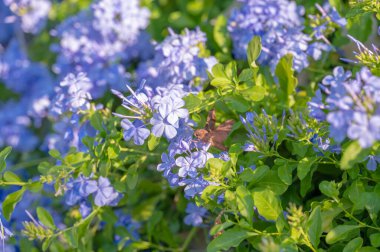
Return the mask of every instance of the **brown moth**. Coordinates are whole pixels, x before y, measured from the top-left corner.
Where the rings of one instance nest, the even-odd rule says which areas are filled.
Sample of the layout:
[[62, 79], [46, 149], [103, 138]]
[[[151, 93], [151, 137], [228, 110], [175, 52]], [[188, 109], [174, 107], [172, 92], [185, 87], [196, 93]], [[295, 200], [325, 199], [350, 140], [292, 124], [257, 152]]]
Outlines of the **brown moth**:
[[208, 143], [217, 148], [224, 151], [228, 150], [228, 148], [222, 143], [225, 141], [229, 134], [232, 129], [234, 122], [233, 120], [228, 120], [217, 127], [215, 129], [215, 124], [216, 120], [215, 111], [213, 108], [209, 113], [207, 120], [206, 125], [204, 129], [199, 129], [194, 132], [195, 137], [203, 142]]

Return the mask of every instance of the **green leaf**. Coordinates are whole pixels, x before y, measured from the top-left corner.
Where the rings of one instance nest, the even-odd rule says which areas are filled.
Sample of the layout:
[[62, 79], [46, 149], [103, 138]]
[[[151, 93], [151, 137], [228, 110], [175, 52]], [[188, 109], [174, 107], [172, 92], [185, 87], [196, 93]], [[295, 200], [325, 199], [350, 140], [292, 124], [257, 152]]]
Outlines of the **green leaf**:
[[293, 169], [286, 163], [278, 168], [278, 175], [282, 182], [283, 182], [287, 185], [291, 185], [292, 183], [292, 173]]
[[103, 119], [99, 112], [95, 112], [90, 118], [90, 123], [92, 127], [93, 127], [97, 130], [101, 132], [105, 131], [104, 130], [103, 125]]
[[239, 92], [244, 96], [245, 99], [249, 101], [253, 101], [257, 102], [263, 100], [265, 96], [266, 90], [264, 87], [260, 86], [254, 86], [252, 87]]
[[233, 228], [228, 230], [224, 232], [219, 236], [210, 242], [208, 246], [207, 247], [207, 252], [218, 252], [222, 250], [227, 250], [232, 247], [236, 247], [244, 240], [250, 237], [257, 235], [257, 234], [248, 231], [239, 227], [235, 227]]
[[352, 240], [344, 247], [343, 252], [355, 252], [360, 251], [358, 250], [362, 247], [363, 241], [364, 240], [360, 237], [358, 237]]
[[339, 195], [339, 191], [335, 182], [333, 181], [329, 182], [327, 181], [323, 181], [319, 184], [319, 188], [322, 193], [327, 196], [333, 198], [337, 198]]
[[247, 49], [247, 53], [248, 63], [250, 67], [255, 68], [257, 67], [255, 60], [256, 62], [256, 60], [259, 56], [261, 52], [262, 45], [261, 44], [261, 40], [260, 36], [254, 36], [250, 42], [249, 43]]
[[339, 241], [345, 240], [349, 235], [351, 232], [360, 228], [360, 226], [354, 225], [340, 225], [338, 226], [337, 226], [329, 232], [328, 233], [326, 237], [326, 242], [329, 244], [333, 244]]
[[250, 168], [244, 169], [244, 170], [241, 175], [242, 180], [246, 182], [251, 182], [249, 183], [255, 184], [259, 182], [260, 180], [264, 178], [266, 174], [270, 171], [269, 167], [264, 165], [265, 166], [260, 166], [253, 170]]
[[214, 78], [223, 78], [228, 79], [227, 74], [226, 76], [225, 70], [223, 64], [218, 63], [216, 64], [212, 67], [212, 73]]
[[27, 190], [32, 191], [30, 192], [35, 192], [35, 193], [40, 191], [43, 187], [43, 183], [42, 183], [39, 181], [35, 181], [25, 186]]
[[280, 195], [284, 193], [287, 190], [288, 186], [282, 182], [278, 175], [276, 171], [267, 171], [263, 177], [256, 183], [250, 182], [258, 189], [267, 189], [274, 192], [275, 194]]
[[149, 136], [148, 143], [148, 148], [151, 152], [152, 151], [157, 147], [160, 142], [160, 137], [157, 137], [152, 134]]
[[225, 53], [227, 53], [229, 48], [231, 44], [231, 39], [230, 41], [229, 33], [227, 29], [227, 19], [224, 15], [220, 15], [216, 18], [213, 31], [213, 35], [216, 43], [222, 50]]
[[10, 182], [22, 182], [22, 180], [15, 174], [12, 172], [8, 171], [4, 173], [3, 177], [5, 181]]
[[0, 174], [6, 167], [6, 161], [5, 161], [7, 157], [10, 153], [12, 151], [12, 147], [9, 146], [5, 148], [0, 152]]
[[352, 142], [344, 149], [341, 161], [340, 163], [341, 169], [345, 170], [353, 168], [353, 166], [357, 163], [361, 162], [363, 159], [369, 155], [369, 149], [362, 149], [360, 145], [357, 141], [353, 141], [355, 142]]
[[222, 231], [235, 224], [236, 223], [229, 221], [227, 221], [223, 223], [218, 225], [213, 226], [210, 231], [210, 235], [214, 236], [215, 235], [219, 232]]
[[296, 77], [294, 75], [294, 70], [292, 69], [293, 63], [293, 57], [290, 53], [282, 57], [276, 67], [275, 73], [278, 78], [280, 86], [281, 95], [281, 99], [287, 106], [291, 106], [292, 104], [290, 97], [295, 91], [298, 82]]
[[252, 195], [244, 186], [239, 186], [236, 190], [236, 198], [238, 209], [242, 216], [246, 218], [246, 220], [250, 223], [252, 223], [253, 219], [254, 209], [254, 205]]
[[56, 237], [52, 237], [48, 238], [45, 240], [44, 241], [42, 244], [42, 251], [47, 251], [52, 242], [55, 238]]
[[317, 206], [312, 212], [309, 217], [306, 225], [308, 232], [308, 236], [310, 241], [314, 247], [318, 247], [320, 240], [321, 235], [323, 230], [322, 229], [322, 218], [320, 206]]
[[200, 98], [193, 94], [190, 94], [183, 98], [186, 104], [186, 108], [190, 111], [192, 111], [196, 109], [202, 102], [202, 100]]
[[138, 175], [139, 175], [137, 171], [137, 167], [133, 166], [128, 169], [127, 178], [127, 182], [126, 180], [129, 189], [134, 189], [138, 181]]
[[249, 110], [250, 106], [250, 104], [245, 100], [240, 97], [242, 96], [234, 95], [229, 95], [224, 98], [224, 99], [226, 103], [231, 109], [236, 111], [240, 113], [243, 113]]
[[44, 225], [49, 228], [55, 230], [53, 229], [57, 229], [56, 228], [53, 217], [52, 217], [48, 211], [41, 207], [37, 207], [37, 214], [38, 218], [41, 222]]
[[261, 215], [268, 220], [271, 220], [276, 221], [281, 213], [282, 213], [282, 210], [281, 203], [278, 197], [275, 193], [269, 190], [261, 190], [263, 191], [258, 191], [253, 193], [254, 199], [254, 203], [260, 215]]
[[298, 165], [297, 168], [297, 175], [300, 180], [303, 180], [309, 172], [312, 165], [315, 161], [316, 160], [315, 158], [305, 157], [304, 158], [300, 160]]
[[231, 162], [227, 162], [222, 160], [218, 158], [211, 158], [207, 160], [206, 167], [210, 173], [212, 177], [213, 177], [217, 178], [222, 176], [225, 177], [225, 175], [231, 167]]
[[54, 149], [53, 149], [48, 152], [50, 156], [54, 158], [59, 160], [61, 159], [61, 155], [59, 151]]
[[374, 233], [376, 234], [371, 234], [370, 237], [371, 245], [374, 247], [380, 247], [380, 233]]
[[380, 194], [373, 192], [364, 192], [366, 193], [362, 193], [361, 197], [363, 198], [364, 204], [369, 214], [371, 219], [375, 222], [376, 222], [378, 214], [378, 213], [380, 210]]
[[363, 193], [365, 193], [365, 189], [363, 183], [359, 180], [355, 180], [347, 190], [346, 190], [348, 197], [354, 205], [354, 209], [360, 210], [364, 208], [365, 206], [365, 198], [363, 197]]
[[211, 85], [217, 88], [224, 89], [228, 88], [232, 82], [229, 79], [225, 78], [216, 77], [211, 80]]
[[12, 193], [8, 195], [7, 196], [3, 202], [2, 206], [3, 212], [4, 217], [8, 220], [10, 220], [11, 215], [18, 202], [22, 199], [23, 194], [25, 190], [23, 188], [19, 190]]

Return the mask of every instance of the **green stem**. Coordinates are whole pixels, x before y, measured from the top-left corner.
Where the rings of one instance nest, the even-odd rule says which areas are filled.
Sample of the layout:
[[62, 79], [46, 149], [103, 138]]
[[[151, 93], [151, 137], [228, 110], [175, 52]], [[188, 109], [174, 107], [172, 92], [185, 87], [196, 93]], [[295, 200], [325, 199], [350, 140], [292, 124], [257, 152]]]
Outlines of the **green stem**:
[[368, 225], [365, 223], [361, 221], [355, 217], [345, 209], [343, 208], [345, 207], [340, 206], [340, 203], [339, 205], [340, 207], [345, 213], [347, 215], [355, 221], [362, 227], [365, 227], [370, 228], [375, 230], [380, 231], [380, 228], [369, 225]]
[[65, 229], [59, 230], [60, 231], [56, 233], [51, 237], [56, 237], [70, 230], [79, 226], [88, 220], [94, 217], [101, 209], [100, 207], [92, 211], [92, 213], [90, 213], [87, 217], [76, 223], [72, 226]]
[[194, 237], [194, 236], [196, 233], [198, 229], [197, 227], [193, 227], [190, 231], [180, 250], [181, 251], [185, 251]]
[[134, 149], [126, 148], [124, 148], [120, 147], [120, 151], [126, 152], [133, 153], [143, 154], [149, 156], [149, 155], [152, 156], [160, 156], [161, 154], [153, 152], [142, 151]]

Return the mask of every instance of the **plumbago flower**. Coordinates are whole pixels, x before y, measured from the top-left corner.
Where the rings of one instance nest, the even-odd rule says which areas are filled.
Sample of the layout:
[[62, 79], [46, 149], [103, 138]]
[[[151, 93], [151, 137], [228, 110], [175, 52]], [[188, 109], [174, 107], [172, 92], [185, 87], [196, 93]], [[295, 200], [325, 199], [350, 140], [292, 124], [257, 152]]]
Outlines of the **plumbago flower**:
[[140, 7], [140, 1], [135, 0], [131, 1], [115, 0], [100, 0], [94, 2], [89, 8], [66, 20], [61, 24], [57, 28], [52, 34], [60, 39], [60, 43], [53, 46], [52, 50], [58, 54], [57, 59], [53, 69], [61, 78], [70, 73], [85, 72], [93, 84], [90, 90], [90, 94], [95, 98], [100, 98], [109, 87], [120, 89], [124, 87], [119, 84], [129, 79], [129, 75], [125, 70], [124, 66], [129, 64], [132, 60], [140, 58], [145, 59], [151, 56], [153, 49], [151, 45], [149, 36], [143, 31], [147, 26], [149, 22], [149, 11], [145, 8]]
[[[127, 97], [123, 96], [119, 91], [112, 90], [113, 93], [123, 100], [122, 106], [135, 114], [132, 116], [128, 116], [115, 113], [115, 114], [123, 119], [121, 125], [124, 130], [123, 136], [126, 141], [133, 139], [135, 144], [142, 145], [151, 133], [157, 137], [165, 136], [169, 140], [175, 137], [180, 126], [180, 121], [187, 119], [188, 115], [187, 109], [182, 108], [185, 104], [182, 98], [183, 94], [174, 92], [168, 93], [170, 87], [164, 91], [163, 89], [153, 91], [148, 88], [144, 91], [144, 82], [138, 91], [134, 92], [128, 85], [127, 88], [131, 91], [131, 96]], [[152, 125], [151, 130], [147, 128], [148, 124]], [[133, 122], [129, 121], [134, 118]]]
[[89, 91], [93, 85], [84, 73], [80, 73], [76, 75], [72, 74], [67, 75], [56, 89], [55, 92], [55, 97], [49, 113], [54, 122], [53, 128], [55, 132], [48, 135], [45, 141], [45, 145], [50, 149], [56, 149], [63, 153], [67, 153], [70, 147], [75, 147], [78, 149], [85, 151], [85, 147], [81, 142], [82, 138], [87, 135], [92, 136], [96, 135], [96, 130], [90, 126], [88, 121], [83, 120], [83, 114], [90, 109], [91, 96]]
[[204, 218], [207, 213], [207, 211], [205, 208], [201, 207], [199, 207], [193, 203], [188, 203], [186, 210], [187, 215], [184, 219], [185, 224], [193, 226], [201, 226], [203, 222], [203, 216]]
[[[364, 148], [371, 147], [376, 141], [380, 140], [380, 101], [379, 97], [380, 91], [380, 78], [371, 74], [368, 68], [363, 68], [356, 74], [356, 78], [351, 78], [351, 73], [346, 71], [341, 67], [336, 67], [331, 75], [325, 77], [320, 85], [320, 90], [308, 105], [311, 112], [318, 120], [326, 120], [330, 125], [330, 136], [335, 139], [338, 143], [343, 141], [347, 137], [353, 140], [358, 140], [359, 144]], [[321, 98], [321, 93], [325, 93], [325, 99]]]
[[79, 175], [78, 178], [74, 179], [71, 178], [65, 185], [65, 201], [67, 205], [72, 206], [80, 204], [79, 209], [83, 218], [85, 218], [91, 211], [91, 204], [88, 197], [91, 195], [94, 195], [94, 204], [97, 206], [116, 206], [118, 202], [122, 197], [122, 194], [118, 193], [113, 187], [110, 182], [108, 178], [99, 177], [98, 181], [92, 179], [92, 178]]
[[[228, 23], [228, 29], [231, 35], [233, 43], [234, 56], [239, 59], [246, 59], [246, 51], [248, 44], [254, 36], [260, 36], [262, 43], [262, 51], [257, 62], [264, 65], [269, 65], [273, 72], [279, 60], [286, 54], [291, 53], [294, 58], [294, 67], [297, 73], [309, 65], [308, 58], [308, 54], [317, 60], [321, 57], [322, 51], [329, 51], [330, 47], [328, 41], [322, 42], [316, 42], [310, 45], [312, 38], [303, 33], [303, 25], [304, 21], [302, 17], [304, 13], [303, 7], [297, 6], [295, 2], [286, 0], [259, 0], [255, 1], [241, 0], [242, 6], [238, 9], [234, 9]], [[338, 19], [336, 11], [331, 8], [331, 13], [327, 13], [322, 7], [324, 23], [315, 28], [316, 39], [321, 39], [325, 29], [330, 26], [330, 22], [337, 22], [342, 23], [342, 20]]]
[[[38, 143], [37, 137], [32, 132], [31, 127], [35, 126], [39, 127], [43, 118], [47, 116], [50, 103], [50, 96], [53, 90], [53, 79], [48, 70], [44, 65], [30, 61], [17, 40], [12, 39], [4, 50], [0, 50], [0, 80], [8, 90], [14, 93], [9, 100], [0, 102], [0, 146], [9, 145], [15, 147], [17, 150], [24, 151], [32, 150]], [[14, 99], [17, 95], [21, 97], [18, 100]]]
[[141, 81], [145, 79], [149, 83], [155, 87], [162, 86], [166, 86], [169, 84], [183, 84], [188, 92], [194, 88], [199, 91], [201, 87], [195, 87], [193, 86], [207, 80], [207, 70], [211, 70], [212, 66], [217, 63], [215, 57], [202, 57], [201, 52], [202, 48], [205, 48], [206, 36], [198, 27], [196, 30], [192, 31], [186, 29], [183, 34], [176, 34], [169, 28], [169, 36], [161, 43], [156, 46], [156, 51], [155, 56], [151, 61], [145, 62], [138, 67], [137, 72], [137, 78]]
[[4, 0], [4, 4], [8, 6], [10, 10], [14, 13], [15, 16], [12, 21], [15, 22], [19, 22], [21, 27], [24, 32], [36, 34], [44, 27], [51, 7], [51, 2], [48, 0]]

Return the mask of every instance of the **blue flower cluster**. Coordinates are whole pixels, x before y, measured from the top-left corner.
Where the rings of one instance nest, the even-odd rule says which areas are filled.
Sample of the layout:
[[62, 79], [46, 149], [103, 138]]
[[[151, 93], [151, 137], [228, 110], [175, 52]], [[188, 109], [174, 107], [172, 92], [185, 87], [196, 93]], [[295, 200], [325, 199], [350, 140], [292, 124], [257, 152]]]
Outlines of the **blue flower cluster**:
[[91, 82], [83, 72], [76, 75], [72, 74], [67, 75], [60, 84], [60, 86], [55, 88], [54, 97], [49, 113], [54, 123], [53, 126], [54, 133], [48, 135], [45, 141], [45, 145], [47, 145], [48, 149], [56, 149], [63, 153], [67, 153], [70, 147], [75, 147], [80, 150], [85, 150], [81, 140], [86, 135], [94, 136], [96, 134], [96, 130], [92, 128], [89, 122], [82, 120], [82, 113], [90, 109], [90, 104], [91, 96], [89, 92], [92, 86]]
[[205, 35], [198, 29], [194, 31], [186, 30], [183, 35], [177, 35], [171, 31], [171, 35], [160, 44], [156, 46], [156, 55], [154, 59], [140, 65], [137, 71], [137, 77], [142, 80], [141, 85], [135, 92], [128, 85], [131, 95], [127, 97], [123, 96], [120, 92], [113, 90], [114, 94], [121, 98], [123, 107], [134, 114], [128, 115], [115, 114], [123, 119], [121, 124], [125, 141], [133, 140], [136, 145], [142, 145], [151, 133], [156, 137], [164, 136], [169, 142], [168, 153], [162, 154], [162, 163], [158, 165], [157, 169], [162, 172], [172, 186], [185, 186], [185, 197], [193, 197], [201, 193], [210, 183], [204, 179], [200, 169], [204, 168], [208, 159], [215, 156], [207, 152], [208, 145], [193, 139], [192, 123], [188, 117], [188, 111], [183, 108], [185, 104], [182, 98], [190, 92], [195, 92], [199, 89], [195, 86], [197, 78], [201, 83], [207, 76], [206, 70], [212, 67], [215, 63], [215, 58], [202, 58], [200, 54], [201, 50], [199, 46], [205, 43]]
[[[293, 54], [294, 60], [294, 67], [297, 73], [309, 65], [308, 59], [308, 55], [312, 56], [316, 60], [320, 58], [322, 51], [329, 51], [331, 47], [327, 44], [322, 42], [316, 42], [310, 45], [312, 38], [304, 33], [303, 21], [304, 8], [296, 5], [296, 3], [288, 0], [259, 0], [255, 1], [245, 0], [239, 0], [243, 3], [240, 8], [234, 9], [228, 23], [228, 29], [231, 35], [233, 43], [234, 54], [236, 58], [241, 59], [246, 58], [246, 51], [248, 44], [254, 36], [260, 36], [262, 43], [262, 51], [258, 60], [260, 64], [269, 65], [273, 72], [281, 57], [289, 53]], [[343, 22], [336, 11], [332, 8], [332, 15], [321, 8], [324, 15], [322, 19], [327, 21], [314, 28], [319, 31], [317, 39], [321, 39], [322, 33], [328, 26], [330, 22], [338, 21]]]
[[380, 140], [380, 78], [372, 75], [368, 68], [363, 68], [356, 74], [356, 78], [351, 78], [351, 72], [345, 72], [343, 67], [336, 67], [331, 75], [326, 76], [322, 81], [319, 88], [309, 104], [310, 112], [315, 118], [322, 121], [326, 120], [330, 125], [330, 136], [338, 142], [342, 142], [347, 137], [353, 140], [357, 140], [364, 149], [372, 146], [374, 142]]
[[129, 74], [126, 73], [124, 65], [128, 64], [134, 59], [139, 58], [146, 59], [152, 54], [153, 49], [150, 43], [149, 35], [143, 31], [147, 26], [149, 22], [149, 11], [145, 8], [140, 7], [140, 1], [136, 0], [127, 1], [117, 0], [99, 0], [94, 3], [87, 9], [74, 16], [67, 19], [55, 30], [51, 33], [59, 38], [60, 42], [52, 47], [53, 51], [58, 53], [57, 60], [53, 69], [61, 78], [65, 77], [68, 73], [74, 73], [85, 72], [90, 79], [93, 85], [90, 90], [92, 97], [97, 98], [101, 97], [108, 88], [108, 86], [119, 89], [123, 88], [122, 84], [129, 78]]
[[98, 181], [92, 179], [84, 176], [80, 175], [75, 179], [70, 179], [70, 181], [66, 183], [65, 199], [66, 205], [72, 206], [80, 204], [79, 211], [84, 219], [91, 211], [91, 205], [88, 198], [90, 195], [94, 195], [94, 204], [97, 206], [116, 206], [119, 201], [123, 195], [117, 192], [113, 187], [110, 182], [108, 178], [99, 177]]
[[0, 81], [4, 84], [3, 88], [8, 90], [7, 92], [11, 93], [6, 100], [0, 103], [0, 146], [10, 145], [21, 151], [26, 151], [31, 150], [36, 147], [38, 140], [31, 130], [32, 126], [40, 126], [42, 119], [47, 116], [50, 103], [50, 95], [52, 94], [54, 81], [48, 70], [43, 64], [32, 62], [29, 60], [20, 42], [13, 38], [3, 50], [0, 49]]
[[[7, 23], [16, 23], [21, 28], [23, 32], [27, 33], [31, 33], [35, 34], [41, 31], [41, 30], [45, 25], [51, 6], [51, 1], [47, 0], [3, 0], [5, 5], [10, 9], [13, 15], [6, 16]], [[5, 8], [0, 4], [1, 8]]]
[[[133, 91], [128, 85], [127, 87], [132, 94], [128, 97], [123, 96], [119, 91], [113, 90], [113, 93], [122, 99], [122, 106], [133, 113], [134, 115], [130, 116], [115, 114], [123, 119], [121, 125], [124, 130], [123, 136], [126, 141], [133, 139], [135, 144], [142, 145], [151, 133], [157, 137], [165, 136], [169, 140], [174, 138], [177, 134], [181, 124], [183, 124], [183, 120], [187, 119], [188, 115], [188, 111], [183, 108], [185, 102], [181, 99], [184, 93], [185, 92], [171, 92], [170, 88], [165, 88], [153, 90], [147, 87], [142, 82], [142, 86], [137, 92]], [[148, 125], [152, 125], [151, 130], [146, 127]], [[134, 118], [133, 122], [129, 121]], [[147, 92], [144, 90], [150, 90]]]
[[207, 70], [210, 70], [216, 63], [216, 59], [213, 57], [202, 57], [201, 52], [203, 47], [205, 49], [206, 35], [197, 28], [196, 30], [192, 31], [186, 29], [184, 34], [175, 34], [170, 28], [169, 31], [170, 35], [161, 43], [156, 46], [155, 50], [156, 50], [154, 58], [150, 61], [142, 63], [137, 70], [137, 78], [139, 81], [146, 80], [152, 87], [165, 86], [172, 84], [181, 84], [185, 86], [185, 91], [197, 90], [199, 91], [201, 87], [200, 84], [207, 79]]

